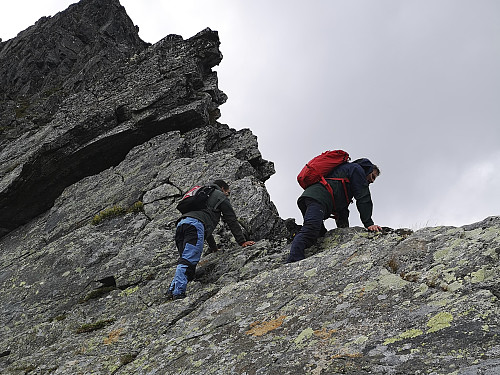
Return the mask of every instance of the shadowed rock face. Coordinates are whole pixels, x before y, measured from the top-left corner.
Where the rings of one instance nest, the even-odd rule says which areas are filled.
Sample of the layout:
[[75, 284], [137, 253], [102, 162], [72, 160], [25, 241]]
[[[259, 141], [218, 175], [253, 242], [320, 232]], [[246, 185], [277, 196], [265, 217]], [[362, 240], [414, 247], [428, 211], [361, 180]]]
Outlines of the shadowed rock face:
[[[496, 374], [500, 370], [499, 297], [500, 216], [462, 227], [425, 228], [418, 231], [386, 229], [382, 234], [370, 234], [361, 228], [333, 229], [308, 250], [306, 261], [285, 265], [293, 222], [281, 220], [263, 183], [274, 173], [273, 163], [263, 160], [255, 137], [249, 129], [237, 131], [217, 122], [219, 107], [227, 98], [218, 88], [216, 73], [210, 69], [222, 60], [217, 32], [206, 29], [188, 40], [172, 34], [151, 47], [140, 41], [134, 27], [117, 1], [84, 0], [50, 19], [43, 19], [14, 39], [1, 44], [1, 61], [11, 61], [14, 46], [20, 46], [15, 55], [33, 58], [27, 49], [32, 39], [40, 38], [39, 56], [59, 56], [60, 46], [78, 37], [82, 45], [75, 61], [24, 66], [34, 69], [28, 74], [0, 64], [2, 84], [0, 170], [0, 220], [3, 236], [0, 241], [0, 373], [5, 374], [407, 374]], [[258, 243], [242, 250], [222, 223], [214, 233], [222, 251], [203, 255], [185, 300], [166, 301], [164, 294], [174, 274], [178, 255], [174, 242], [177, 200], [193, 185], [221, 178], [231, 185], [231, 200], [246, 235]], [[45, 98], [39, 93], [55, 82], [62, 88]], [[25, 106], [18, 108], [20, 98], [30, 98]]]
[[0, 175], [0, 235], [7, 233], [47, 210], [66, 187], [83, 178], [118, 164], [132, 148], [160, 134], [175, 130], [183, 132], [214, 123], [218, 116], [218, 107], [227, 97], [217, 89], [217, 74], [210, 69], [222, 60], [217, 33], [207, 29], [187, 41], [177, 37], [168, 37], [145, 51], [146, 44], [139, 39], [136, 29], [117, 1], [93, 1], [87, 0], [76, 5], [50, 19], [42, 19], [17, 37], [3, 44], [0, 56], [2, 81]]

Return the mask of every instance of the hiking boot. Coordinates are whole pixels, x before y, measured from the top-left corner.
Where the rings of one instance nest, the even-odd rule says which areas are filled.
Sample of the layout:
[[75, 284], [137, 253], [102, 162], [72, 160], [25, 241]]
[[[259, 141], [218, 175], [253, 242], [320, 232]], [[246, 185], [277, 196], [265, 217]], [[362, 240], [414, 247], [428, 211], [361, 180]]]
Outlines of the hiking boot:
[[182, 299], [186, 298], [186, 294], [184, 293], [182, 293], [178, 295], [173, 294], [173, 295], [172, 299], [175, 300]]
[[176, 300], [186, 298], [186, 294], [185, 293], [177, 294], [179, 295], [173, 294], [174, 293], [170, 290], [169, 289], [166, 293], [166, 296], [167, 300]]

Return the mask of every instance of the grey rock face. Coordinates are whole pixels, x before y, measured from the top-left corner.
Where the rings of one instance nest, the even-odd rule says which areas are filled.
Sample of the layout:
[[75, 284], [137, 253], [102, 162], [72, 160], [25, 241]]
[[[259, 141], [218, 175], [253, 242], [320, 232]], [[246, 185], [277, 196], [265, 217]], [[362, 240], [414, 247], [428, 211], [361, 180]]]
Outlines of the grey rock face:
[[102, 69], [107, 69], [120, 59], [128, 58], [145, 49], [148, 45], [139, 38], [135, 27], [118, 1], [114, 0], [83, 0], [53, 17], [43, 17], [33, 26], [22, 32], [15, 38], [0, 44], [0, 93], [2, 116], [0, 125], [3, 131], [1, 139], [17, 137], [26, 131], [46, 124], [51, 121], [62, 100], [73, 93], [84, 90], [86, 84], [94, 78], [99, 76]]
[[[47, 210], [66, 187], [81, 179], [118, 164], [132, 148], [160, 134], [175, 130], [186, 131], [213, 123], [218, 117], [218, 106], [226, 101], [226, 97], [217, 87], [217, 75], [210, 69], [221, 61], [222, 56], [218, 48], [220, 44], [217, 33], [207, 29], [188, 40], [166, 38], [150, 48], [136, 54], [144, 46], [124, 10], [117, 2], [91, 1], [87, 0], [48, 20], [43, 20], [4, 45], [0, 57], [0, 61], [11, 61], [15, 55], [31, 55], [31, 34], [38, 35], [49, 33], [51, 37], [40, 37], [43, 43], [46, 39], [57, 44], [65, 44], [71, 32], [90, 42], [79, 50], [79, 60], [75, 61], [73, 70], [60, 77], [59, 68], [64, 62], [54, 65], [53, 72], [45, 75], [34, 69], [46, 78], [41, 81], [28, 69], [18, 77], [9, 78], [12, 71], [18, 71], [9, 64], [5, 64], [5, 91], [2, 110], [2, 146], [0, 154], [0, 236]], [[50, 109], [51, 115], [47, 122], [37, 123], [37, 116], [45, 116], [45, 112], [29, 105], [22, 106], [22, 113], [18, 110], [22, 104], [11, 105], [22, 96], [30, 102], [40, 99], [37, 95], [18, 87], [18, 81], [27, 80], [24, 86], [35, 87], [37, 92], [52, 83], [50, 79], [52, 73], [67, 83], [61, 90], [64, 94]], [[79, 21], [96, 13], [102, 14], [96, 21], [108, 15], [110, 19], [105, 28], [99, 24], [87, 24], [89, 37], [82, 37]], [[69, 28], [68, 33], [58, 32], [63, 25]], [[10, 93], [17, 90], [23, 92], [16, 97]], [[19, 46], [20, 52], [14, 51], [12, 46]], [[98, 66], [87, 66], [95, 60]], [[114, 45], [108, 51], [107, 44]], [[81, 83], [77, 88], [73, 82]], [[49, 54], [53, 51], [48, 44]]]
[[[2, 264], [7, 264], [2, 273], [2, 351], [9, 354], [2, 357], [2, 371], [14, 374], [26, 369], [43, 373], [150, 374], [197, 374], [201, 368], [208, 373], [303, 374], [327, 373], [426, 374], [450, 374], [495, 373], [500, 367], [498, 336], [498, 290], [500, 218], [490, 218], [473, 226], [428, 228], [415, 232], [390, 231], [385, 234], [370, 234], [359, 228], [332, 230], [309, 251], [307, 260], [294, 264], [282, 264], [289, 248], [288, 244], [262, 240], [252, 247], [244, 249], [228, 244], [223, 251], [205, 255], [199, 265], [196, 280], [189, 285], [187, 299], [171, 302], [166, 301], [162, 292], [167, 288], [174, 271], [176, 257], [173, 245], [173, 229], [163, 228], [140, 212], [113, 219], [97, 226], [88, 224], [32, 252], [18, 243], [2, 241], [11, 251], [2, 253]], [[167, 196], [166, 188], [155, 192]]]
[[[28, 43], [24, 35], [40, 35], [50, 57], [57, 31], [62, 19], [67, 26], [63, 41], [78, 33], [90, 44], [78, 51], [88, 53], [65, 71], [56, 62], [53, 76], [31, 83], [22, 72], [14, 73], [2, 64], [2, 94], [1, 121], [10, 125], [1, 130], [0, 167], [0, 222], [3, 229], [0, 241], [0, 374], [336, 374], [496, 374], [500, 371], [499, 298], [500, 216], [459, 228], [449, 227], [427, 228], [417, 231], [388, 229], [377, 235], [358, 228], [331, 230], [310, 249], [304, 262], [285, 264], [295, 223], [280, 218], [263, 183], [274, 173], [274, 164], [263, 159], [255, 136], [247, 129], [237, 131], [217, 122], [219, 107], [226, 99], [211, 68], [222, 60], [217, 33], [208, 29], [189, 39], [171, 35], [149, 48], [139, 40], [132, 24], [117, 1], [84, 0], [50, 19], [44, 19], [12, 40], [2, 43], [0, 57], [8, 62], [12, 46]], [[232, 204], [248, 238], [258, 241], [253, 247], [240, 248], [222, 223], [214, 233], [221, 251], [203, 254], [185, 300], [167, 301], [164, 294], [174, 274], [178, 256], [174, 243], [177, 200], [193, 185], [221, 178], [230, 183]], [[14, 102], [22, 95], [35, 97], [40, 90], [29, 91], [29, 87], [48, 87], [64, 74], [62, 96], [25, 107], [25, 116], [16, 117]], [[97, 12], [104, 16], [98, 25], [77, 32], [84, 18]], [[86, 61], [102, 61], [97, 68], [85, 69]], [[43, 125], [33, 120], [42, 113], [49, 116]], [[19, 74], [19, 80], [5, 80], [10, 74]], [[100, 33], [107, 24], [112, 37]], [[106, 17], [117, 12], [115, 25]]]

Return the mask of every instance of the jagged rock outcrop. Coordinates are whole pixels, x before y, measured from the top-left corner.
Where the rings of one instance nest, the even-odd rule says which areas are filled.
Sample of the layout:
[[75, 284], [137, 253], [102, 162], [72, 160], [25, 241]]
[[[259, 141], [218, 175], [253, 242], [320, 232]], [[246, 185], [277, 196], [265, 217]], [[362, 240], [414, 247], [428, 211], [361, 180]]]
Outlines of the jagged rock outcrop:
[[[172, 34], [151, 47], [143, 42], [118, 1], [83, 0], [54, 17], [41, 20], [14, 39], [0, 44], [1, 115], [0, 147], [0, 374], [377, 374], [495, 374], [500, 371], [499, 296], [500, 216], [467, 226], [427, 228], [418, 231], [386, 229], [382, 234], [367, 233], [362, 228], [334, 229], [309, 250], [307, 260], [294, 264], [284, 264], [295, 223], [280, 218], [263, 183], [274, 173], [274, 165], [261, 157], [256, 138], [249, 129], [237, 131], [217, 122], [220, 106], [226, 99], [211, 68], [222, 60], [217, 32], [206, 29], [188, 40]], [[167, 301], [163, 295], [172, 278], [178, 255], [174, 243], [177, 200], [194, 184], [220, 178], [230, 182], [232, 203], [246, 234], [258, 243], [242, 250], [222, 224], [214, 233], [223, 250], [203, 256], [185, 300]], [[71, 40], [77, 44], [68, 60], [59, 53]], [[20, 71], [12, 71], [16, 56], [24, 56]], [[61, 88], [47, 95], [42, 93], [56, 86]], [[34, 46], [43, 58], [32, 56]]]
[[70, 6], [68, 11], [60, 13], [53, 17], [43, 17], [33, 26], [22, 32], [15, 38], [0, 44], [0, 94], [2, 115], [0, 125], [2, 129], [2, 138], [17, 138], [28, 130], [32, 130], [51, 121], [62, 100], [74, 93], [84, 90], [95, 78], [99, 79], [101, 70], [111, 67], [118, 60], [130, 57], [149, 46], [139, 38], [135, 27], [123, 8], [117, 0], [83, 0], [78, 3]]
[[[215, 123], [219, 115], [218, 106], [226, 101], [226, 95], [217, 88], [217, 74], [210, 69], [221, 61], [218, 33], [208, 29], [187, 40], [174, 36], [167, 37], [153, 46], [139, 53], [146, 44], [139, 42], [136, 30], [117, 1], [85, 0], [50, 19], [41, 21], [14, 39], [1, 45], [0, 61], [15, 61], [17, 56], [30, 56], [32, 35], [50, 33], [50, 37], [38, 37], [33, 40], [49, 41], [47, 53], [39, 52], [43, 56], [50, 56], [53, 46], [67, 45], [67, 39], [78, 40], [81, 45], [74, 55], [73, 70], [64, 71], [65, 75], [59, 75], [66, 60], [36, 68], [36, 56], [26, 63], [27, 67], [44, 73], [34, 74], [30, 70], [14, 75], [12, 63], [1, 65], [2, 89], [2, 148], [0, 154], [0, 235], [7, 233], [47, 210], [66, 187], [81, 179], [118, 164], [132, 148], [160, 134], [175, 130], [183, 132]], [[242, 155], [249, 156], [253, 165], [265, 170], [261, 178], [267, 178], [272, 167], [255, 153], [250, 155]], [[51, 104], [48, 111], [40, 110], [38, 103], [46, 95], [39, 90], [49, 91], [51, 95], [40, 105]], [[61, 77], [55, 80], [56, 94], [49, 89], [52, 75]], [[93, 24], [85, 21], [96, 13], [101, 14]], [[82, 32], [80, 21], [87, 24]], [[17, 96], [13, 94], [17, 89], [22, 91]], [[41, 116], [45, 118], [41, 123], [37, 119]]]

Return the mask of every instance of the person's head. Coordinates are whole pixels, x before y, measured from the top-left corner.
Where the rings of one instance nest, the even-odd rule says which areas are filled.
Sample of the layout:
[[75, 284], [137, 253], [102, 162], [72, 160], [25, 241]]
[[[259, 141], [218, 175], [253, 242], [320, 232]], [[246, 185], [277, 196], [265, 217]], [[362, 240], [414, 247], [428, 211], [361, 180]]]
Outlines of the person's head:
[[229, 196], [230, 194], [230, 190], [229, 186], [225, 181], [221, 180], [215, 180], [213, 183], [220, 187], [226, 196]]
[[380, 175], [380, 169], [374, 163], [373, 166], [372, 171], [368, 174], [366, 178], [368, 183], [370, 184], [374, 182], [376, 178]]
[[360, 165], [363, 169], [365, 171], [366, 179], [369, 184], [374, 182], [376, 178], [380, 175], [380, 170], [378, 166], [372, 163], [369, 159], [365, 158], [361, 158], [363, 159], [358, 159], [353, 162], [356, 163]]

